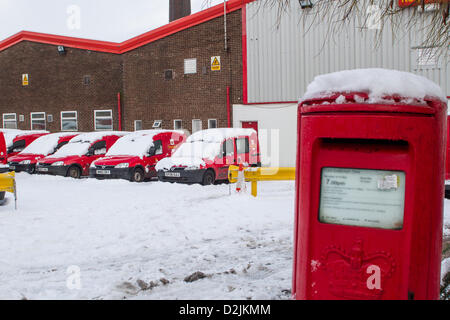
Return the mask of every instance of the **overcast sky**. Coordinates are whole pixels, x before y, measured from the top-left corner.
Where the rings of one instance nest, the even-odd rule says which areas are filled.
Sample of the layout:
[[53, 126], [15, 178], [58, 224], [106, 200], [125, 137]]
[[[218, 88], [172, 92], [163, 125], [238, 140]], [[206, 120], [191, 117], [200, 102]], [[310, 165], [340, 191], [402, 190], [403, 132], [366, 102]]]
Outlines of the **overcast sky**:
[[[20, 31], [24, 30], [92, 39], [119, 42], [123, 41], [168, 23], [168, 6], [169, 0], [130, 0], [126, 1], [120, 0], [0, 0], [0, 41]], [[191, 0], [192, 12], [198, 12], [207, 7], [205, 0]], [[223, 0], [210, 0], [213, 5], [223, 3]]]

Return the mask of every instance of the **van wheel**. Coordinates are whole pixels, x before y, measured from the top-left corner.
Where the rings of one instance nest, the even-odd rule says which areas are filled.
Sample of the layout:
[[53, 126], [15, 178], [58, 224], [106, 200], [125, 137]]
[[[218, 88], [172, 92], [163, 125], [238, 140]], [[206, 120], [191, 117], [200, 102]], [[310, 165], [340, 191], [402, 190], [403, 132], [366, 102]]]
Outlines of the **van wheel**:
[[134, 173], [133, 171], [132, 181], [137, 182], [139, 183], [144, 181], [145, 178], [143, 170], [139, 168], [135, 168]]
[[30, 174], [34, 174], [36, 170], [35, 171], [35, 166], [30, 166], [28, 172]]
[[0, 192], [0, 201], [4, 200], [5, 196], [5, 192]]
[[75, 179], [79, 179], [81, 176], [81, 171], [78, 167], [74, 166], [70, 167], [68, 172], [68, 176]]
[[205, 172], [203, 178], [202, 185], [206, 186], [207, 185], [212, 185], [215, 181], [215, 176], [213, 171], [209, 170]]

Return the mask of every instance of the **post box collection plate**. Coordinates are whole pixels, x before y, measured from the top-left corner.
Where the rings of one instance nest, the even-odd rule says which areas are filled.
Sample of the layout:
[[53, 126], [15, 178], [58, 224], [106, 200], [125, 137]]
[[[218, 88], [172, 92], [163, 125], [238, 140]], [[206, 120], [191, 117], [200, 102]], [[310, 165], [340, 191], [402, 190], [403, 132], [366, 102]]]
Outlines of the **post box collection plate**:
[[401, 171], [373, 170], [349, 168], [335, 168], [327, 167], [322, 169], [320, 202], [319, 213], [319, 221], [323, 223], [376, 228], [398, 230], [403, 228], [405, 192], [405, 172]]

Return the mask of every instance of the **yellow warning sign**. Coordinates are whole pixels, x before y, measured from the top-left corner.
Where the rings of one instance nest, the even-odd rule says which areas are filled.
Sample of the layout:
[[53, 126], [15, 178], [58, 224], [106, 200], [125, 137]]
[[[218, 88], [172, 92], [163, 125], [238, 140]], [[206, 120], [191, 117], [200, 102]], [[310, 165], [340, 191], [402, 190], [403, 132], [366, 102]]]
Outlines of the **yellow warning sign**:
[[29, 84], [29, 79], [28, 74], [22, 74], [22, 85], [24, 86], [28, 86]]
[[214, 71], [220, 71], [221, 69], [220, 56], [213, 56], [215, 57], [211, 57], [211, 70]]

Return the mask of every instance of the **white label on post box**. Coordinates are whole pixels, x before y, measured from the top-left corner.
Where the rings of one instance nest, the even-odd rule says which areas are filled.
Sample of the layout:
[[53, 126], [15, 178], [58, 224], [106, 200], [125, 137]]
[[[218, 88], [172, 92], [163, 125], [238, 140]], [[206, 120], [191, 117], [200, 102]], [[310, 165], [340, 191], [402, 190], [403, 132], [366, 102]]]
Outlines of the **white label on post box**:
[[378, 183], [378, 189], [382, 190], [397, 189], [399, 184], [399, 180], [397, 175], [393, 174], [395, 175], [387, 175], [379, 178]]
[[403, 229], [405, 189], [405, 173], [401, 171], [371, 170], [363, 169], [334, 168], [322, 168], [319, 221], [323, 223], [389, 229]]

